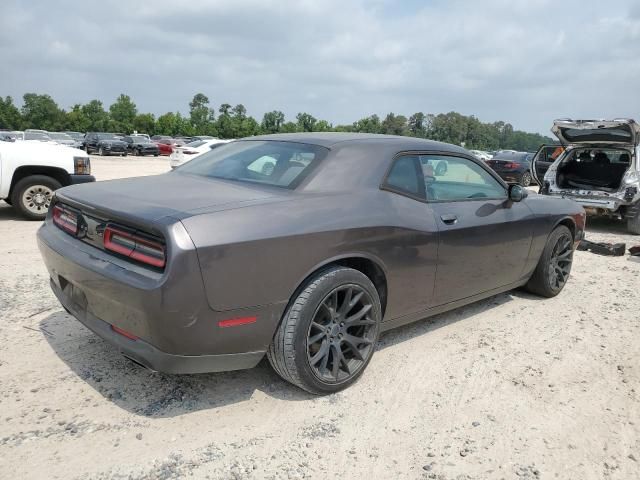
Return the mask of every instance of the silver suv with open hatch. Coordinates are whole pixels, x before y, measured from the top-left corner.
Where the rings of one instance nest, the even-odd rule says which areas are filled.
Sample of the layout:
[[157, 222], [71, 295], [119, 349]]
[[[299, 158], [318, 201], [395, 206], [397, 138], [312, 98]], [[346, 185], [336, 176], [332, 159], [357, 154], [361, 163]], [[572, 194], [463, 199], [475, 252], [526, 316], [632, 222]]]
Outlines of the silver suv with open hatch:
[[541, 186], [540, 194], [570, 198], [582, 205], [589, 215], [611, 216], [626, 221], [628, 231], [635, 234], [640, 234], [640, 176], [638, 156], [638, 143], [640, 139], [640, 126], [633, 119], [595, 120], [575, 120], [564, 119], [555, 121], [551, 130], [566, 149], [550, 166], [543, 161], [543, 154], [550, 146], [542, 146], [532, 160], [532, 173]]

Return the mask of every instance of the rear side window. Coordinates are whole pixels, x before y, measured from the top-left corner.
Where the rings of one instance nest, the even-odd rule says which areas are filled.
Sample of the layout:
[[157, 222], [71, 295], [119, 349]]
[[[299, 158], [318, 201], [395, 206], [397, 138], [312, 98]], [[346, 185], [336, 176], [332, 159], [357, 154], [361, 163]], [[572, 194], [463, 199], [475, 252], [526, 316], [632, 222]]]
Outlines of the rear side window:
[[418, 162], [418, 157], [414, 155], [405, 155], [396, 159], [388, 173], [384, 185], [388, 189], [397, 192], [424, 199], [424, 180], [419, 173]]

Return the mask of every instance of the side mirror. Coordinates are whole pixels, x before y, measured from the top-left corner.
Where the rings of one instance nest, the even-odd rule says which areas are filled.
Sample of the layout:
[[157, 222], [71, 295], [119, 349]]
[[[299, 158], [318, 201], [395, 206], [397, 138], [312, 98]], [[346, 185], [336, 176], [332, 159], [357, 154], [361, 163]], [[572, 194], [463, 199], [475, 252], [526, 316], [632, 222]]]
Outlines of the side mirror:
[[515, 202], [519, 202], [528, 197], [528, 193], [527, 189], [517, 184], [509, 184], [508, 194], [509, 200]]

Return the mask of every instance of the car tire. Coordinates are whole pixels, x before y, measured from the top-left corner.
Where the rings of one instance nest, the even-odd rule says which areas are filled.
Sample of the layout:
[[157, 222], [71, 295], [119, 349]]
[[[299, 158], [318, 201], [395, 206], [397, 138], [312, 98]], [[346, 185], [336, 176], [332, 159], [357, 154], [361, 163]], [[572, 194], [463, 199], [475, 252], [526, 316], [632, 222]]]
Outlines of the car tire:
[[349, 386], [361, 376], [372, 356], [378, 339], [382, 314], [378, 292], [369, 278], [359, 271], [347, 267], [336, 266], [321, 271], [311, 278], [295, 295], [288, 307], [267, 352], [268, 360], [276, 372], [285, 380], [313, 394], [322, 395], [337, 392]]
[[529, 187], [531, 184], [532, 180], [531, 173], [527, 171], [522, 174], [520, 181], [520, 185], [524, 187]]
[[101, 147], [99, 147], [98, 150], [98, 155], [103, 156], [104, 154], [103, 148]]
[[159, 155], [160, 154], [156, 153], [155, 152], [154, 157], [158, 157]]
[[636, 235], [640, 235], [640, 204], [637, 204], [635, 208], [636, 211], [634, 216], [627, 219], [627, 228], [628, 232]]
[[[43, 220], [46, 216], [53, 193], [62, 186], [59, 181], [51, 177], [43, 175], [33, 175], [24, 178], [17, 182], [13, 189], [11, 197], [11, 202], [15, 208], [19, 211], [22, 216], [29, 220]], [[38, 200], [34, 199], [37, 195]]]
[[129, 156], [128, 155], [128, 153], [127, 152], [123, 152], [122, 156], [125, 157]]
[[535, 270], [525, 287], [530, 292], [545, 297], [550, 298], [559, 294], [565, 286], [570, 274], [573, 257], [573, 236], [570, 230], [564, 225], [560, 225], [553, 230], [548, 239]]

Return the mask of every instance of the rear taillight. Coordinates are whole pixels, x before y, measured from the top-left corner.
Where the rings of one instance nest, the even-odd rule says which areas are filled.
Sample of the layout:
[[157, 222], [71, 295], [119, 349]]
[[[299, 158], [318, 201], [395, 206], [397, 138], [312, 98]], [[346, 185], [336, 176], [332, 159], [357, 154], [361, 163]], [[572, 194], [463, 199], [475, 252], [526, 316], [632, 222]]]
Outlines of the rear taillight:
[[103, 238], [104, 249], [114, 252], [145, 264], [160, 268], [164, 267], [166, 262], [165, 249], [164, 245], [158, 242], [133, 233], [122, 230], [112, 226], [107, 226], [104, 231]]
[[503, 165], [503, 167], [509, 169], [514, 169], [519, 167], [519, 164], [512, 162], [508, 162]]
[[73, 235], [77, 235], [78, 229], [78, 217], [76, 213], [58, 204], [53, 207], [52, 213], [53, 223], [63, 230]]

